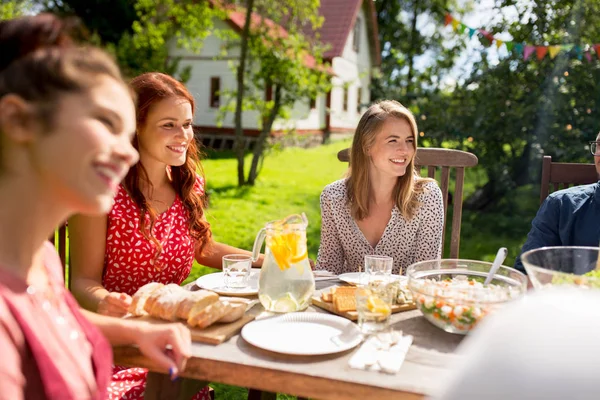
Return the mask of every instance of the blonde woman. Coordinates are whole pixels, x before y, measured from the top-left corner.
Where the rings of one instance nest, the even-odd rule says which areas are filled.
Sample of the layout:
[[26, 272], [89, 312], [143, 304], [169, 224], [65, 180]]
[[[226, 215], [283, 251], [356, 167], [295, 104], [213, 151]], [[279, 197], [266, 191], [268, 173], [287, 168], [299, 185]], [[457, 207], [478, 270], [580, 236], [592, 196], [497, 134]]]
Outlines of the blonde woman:
[[393, 257], [393, 274], [403, 274], [408, 265], [423, 260], [440, 258], [444, 217], [442, 193], [433, 179], [419, 177], [414, 171], [414, 161], [417, 145], [417, 127], [414, 115], [397, 101], [386, 100], [371, 105], [360, 120], [355, 133], [351, 150], [349, 171], [346, 178], [327, 185], [321, 195], [322, 230], [316, 268], [339, 274], [358, 271], [364, 260], [364, 255], [383, 255]]

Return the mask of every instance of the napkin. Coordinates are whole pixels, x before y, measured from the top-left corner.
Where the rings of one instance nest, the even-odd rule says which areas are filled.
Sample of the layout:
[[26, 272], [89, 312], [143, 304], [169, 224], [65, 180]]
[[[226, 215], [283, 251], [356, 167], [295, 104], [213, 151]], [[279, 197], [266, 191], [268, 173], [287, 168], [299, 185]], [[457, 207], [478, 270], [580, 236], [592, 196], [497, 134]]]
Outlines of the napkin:
[[391, 331], [377, 334], [369, 337], [352, 357], [349, 361], [349, 365], [351, 368], [395, 374], [399, 371], [403, 363], [407, 353], [413, 341], [413, 336], [409, 335], [403, 335], [401, 331]]

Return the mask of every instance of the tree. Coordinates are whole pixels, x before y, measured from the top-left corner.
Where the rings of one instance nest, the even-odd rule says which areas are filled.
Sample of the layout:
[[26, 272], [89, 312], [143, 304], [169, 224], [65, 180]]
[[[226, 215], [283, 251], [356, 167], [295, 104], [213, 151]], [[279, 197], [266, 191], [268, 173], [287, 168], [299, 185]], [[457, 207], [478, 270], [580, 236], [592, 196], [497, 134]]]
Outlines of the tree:
[[[538, 181], [542, 154], [552, 154], [554, 159], [566, 161], [590, 161], [591, 156], [586, 148], [587, 142], [594, 139], [599, 128], [596, 115], [600, 109], [600, 65], [597, 59], [590, 62], [574, 48], [569, 52], [562, 50], [554, 60], [547, 56], [539, 62], [534, 55], [526, 62], [516, 51], [493, 66], [485, 56], [475, 64], [469, 77], [449, 95], [439, 99], [437, 105], [433, 101], [422, 126], [429, 134], [434, 133], [439, 141], [451, 141], [460, 147], [473, 152], [478, 156], [480, 166], [485, 170], [488, 180], [466, 203], [467, 208], [482, 209], [491, 206], [519, 186]], [[538, 44], [576, 44], [597, 43], [600, 36], [600, 1], [557, 0], [550, 3], [540, 0], [528, 4], [506, 0], [498, 3], [497, 13], [503, 7], [510, 7], [519, 11], [518, 21], [500, 21], [497, 26], [487, 27], [489, 32], [509, 32], [517, 43]], [[443, 132], [434, 124], [444, 121]], [[453, 117], [444, 119], [444, 113]]]
[[[234, 104], [238, 167], [238, 185], [253, 185], [259, 173], [259, 166], [265, 150], [267, 141], [276, 118], [287, 118], [289, 110], [299, 101], [303, 101], [329, 90], [328, 70], [322, 59], [323, 48], [318, 41], [318, 35], [306, 37], [305, 32], [317, 30], [323, 22], [318, 13], [320, 0], [286, 0], [275, 2], [267, 0], [246, 0], [244, 9], [245, 21], [241, 35], [233, 44], [239, 46], [241, 50], [240, 60], [234, 67], [236, 71], [237, 85]], [[242, 145], [243, 129], [241, 117], [243, 110], [259, 110], [261, 118], [261, 131], [254, 147], [252, 161], [246, 178], [244, 150]], [[231, 111], [232, 103], [223, 106], [223, 112]], [[269, 99], [264, 97], [265, 92], [273, 93]], [[228, 93], [232, 99], [234, 94]], [[280, 21], [276, 25], [273, 21]]]
[[[375, 3], [379, 30], [379, 37], [382, 49], [380, 75], [374, 82], [373, 98], [394, 98], [408, 105], [423, 96], [427, 96], [433, 91], [439, 90], [443, 75], [454, 66], [456, 56], [464, 46], [464, 42], [460, 40], [454, 42], [446, 40], [440, 30], [436, 29], [431, 33], [426, 33], [419, 27], [425, 20], [437, 27], [442, 25], [448, 8], [462, 12], [469, 9], [471, 2], [464, 2], [463, 9], [458, 8], [455, 0], [380, 0]], [[431, 60], [424, 68], [416, 68], [417, 60], [424, 57]]]
[[15, 18], [28, 13], [32, 11], [33, 5], [32, 1], [28, 0], [10, 0], [0, 2], [0, 20], [5, 20]]

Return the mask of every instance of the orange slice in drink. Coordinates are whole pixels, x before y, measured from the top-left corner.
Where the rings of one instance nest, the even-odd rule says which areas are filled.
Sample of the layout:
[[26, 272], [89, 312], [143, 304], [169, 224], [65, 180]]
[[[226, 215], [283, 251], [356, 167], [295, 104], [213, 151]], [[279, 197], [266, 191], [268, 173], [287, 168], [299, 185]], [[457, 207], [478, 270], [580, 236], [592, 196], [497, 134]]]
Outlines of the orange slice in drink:
[[287, 233], [276, 234], [267, 238], [267, 243], [280, 269], [285, 270], [289, 268], [293, 264], [298, 263], [307, 258], [307, 250], [304, 235], [300, 232], [285, 232]]
[[372, 312], [386, 316], [391, 315], [391, 307], [380, 298], [371, 294], [367, 299], [367, 308]]

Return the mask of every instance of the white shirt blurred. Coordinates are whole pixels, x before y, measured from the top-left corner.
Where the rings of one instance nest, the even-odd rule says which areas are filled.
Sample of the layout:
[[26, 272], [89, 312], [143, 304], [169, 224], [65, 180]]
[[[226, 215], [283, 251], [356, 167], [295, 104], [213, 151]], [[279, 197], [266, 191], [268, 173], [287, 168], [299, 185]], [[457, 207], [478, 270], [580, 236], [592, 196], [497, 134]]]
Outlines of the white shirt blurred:
[[600, 291], [568, 288], [553, 288], [535, 292], [521, 300], [511, 304], [486, 320], [462, 343], [457, 351], [465, 357], [454, 368], [452, 377], [436, 399], [441, 400], [509, 400], [520, 399], [571, 400], [600, 399]]

